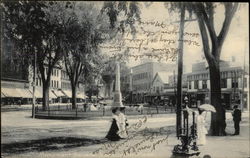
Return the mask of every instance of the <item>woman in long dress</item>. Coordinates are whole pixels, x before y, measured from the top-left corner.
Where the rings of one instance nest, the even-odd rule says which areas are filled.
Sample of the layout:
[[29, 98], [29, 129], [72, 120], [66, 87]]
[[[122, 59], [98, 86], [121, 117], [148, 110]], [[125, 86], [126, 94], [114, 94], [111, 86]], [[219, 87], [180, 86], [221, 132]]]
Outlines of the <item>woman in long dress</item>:
[[112, 117], [112, 123], [110, 128], [105, 138], [107, 138], [109, 140], [113, 141], [117, 141], [121, 139], [121, 137], [120, 137], [118, 132], [120, 131], [119, 128], [119, 116], [120, 112], [118, 108], [113, 108], [115, 109], [112, 109], [113, 116]]
[[206, 143], [206, 139], [207, 129], [205, 127], [205, 117], [202, 115], [203, 111], [202, 110], [198, 108], [199, 115], [198, 113], [197, 117], [197, 121], [196, 119], [197, 125], [197, 145], [205, 145]]
[[128, 137], [127, 133], [127, 129], [126, 128], [128, 124], [127, 125], [127, 120], [125, 114], [124, 115], [125, 111], [125, 107], [120, 107], [120, 112], [118, 116], [119, 118], [119, 129], [118, 133], [121, 138], [126, 138]]

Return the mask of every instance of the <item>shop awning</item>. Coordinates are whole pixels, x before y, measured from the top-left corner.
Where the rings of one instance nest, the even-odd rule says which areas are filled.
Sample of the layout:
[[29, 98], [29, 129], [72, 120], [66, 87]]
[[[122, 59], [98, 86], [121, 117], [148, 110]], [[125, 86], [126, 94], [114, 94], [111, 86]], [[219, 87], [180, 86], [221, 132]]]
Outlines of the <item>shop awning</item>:
[[14, 88], [1, 88], [2, 93], [7, 97], [10, 97], [21, 98], [21, 96], [18, 91]]
[[32, 98], [32, 95], [28, 89], [14, 88], [1, 88], [1, 92], [2, 90], [1, 95], [2, 93], [5, 97], [9, 97], [24, 98]]
[[[35, 93], [35, 97], [38, 98], [42, 98], [43, 97], [42, 94], [42, 89], [38, 88], [36, 88]], [[31, 94], [33, 94], [33, 92], [34, 91], [30, 90]]]
[[49, 90], [49, 98], [53, 98], [54, 99], [58, 97], [51, 91], [53, 90]]
[[62, 97], [66, 95], [60, 90], [52, 90], [57, 97]]
[[65, 97], [71, 98], [72, 96], [72, 92], [69, 90], [63, 90], [63, 93], [67, 96]]
[[33, 97], [31, 92], [27, 89], [17, 89], [17, 90], [23, 99], [24, 98], [32, 98]]
[[32, 94], [28, 89], [14, 88], [1, 88], [1, 94], [3, 98], [3, 96], [5, 97], [9, 97], [24, 98], [32, 98]]
[[82, 93], [77, 93], [77, 98], [84, 99], [87, 97]]
[[1, 91], [1, 98], [5, 98], [6, 97]]

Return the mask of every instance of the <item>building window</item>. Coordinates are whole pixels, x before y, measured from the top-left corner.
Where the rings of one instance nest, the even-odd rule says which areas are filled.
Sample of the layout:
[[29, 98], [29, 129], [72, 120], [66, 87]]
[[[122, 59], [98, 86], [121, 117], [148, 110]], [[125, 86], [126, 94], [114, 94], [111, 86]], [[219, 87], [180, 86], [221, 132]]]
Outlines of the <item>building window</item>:
[[195, 80], [194, 83], [194, 89], [198, 89], [198, 80]]
[[247, 78], [244, 78], [243, 82], [245, 82], [243, 84], [245, 89], [247, 86]]
[[202, 89], [207, 89], [207, 80], [203, 80], [202, 83]]
[[233, 78], [232, 81], [232, 88], [238, 88], [238, 78]]
[[227, 79], [221, 79], [221, 88], [227, 88]]
[[39, 85], [41, 86], [42, 85], [41, 82], [41, 78], [39, 78]]
[[191, 81], [189, 81], [189, 89], [191, 89]]

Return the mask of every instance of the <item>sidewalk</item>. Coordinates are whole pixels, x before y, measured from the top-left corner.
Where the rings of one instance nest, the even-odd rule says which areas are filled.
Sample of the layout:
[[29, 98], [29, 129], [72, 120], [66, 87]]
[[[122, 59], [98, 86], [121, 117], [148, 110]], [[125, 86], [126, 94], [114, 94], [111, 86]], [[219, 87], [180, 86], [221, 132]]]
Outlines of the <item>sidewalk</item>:
[[[3, 136], [2, 143], [5, 144], [26, 143], [30, 143], [36, 140], [41, 142], [49, 149], [41, 150], [42, 144], [37, 144], [38, 152], [35, 146], [30, 146], [29, 152], [22, 152], [10, 155], [5, 157], [26, 157], [50, 158], [63, 157], [67, 158], [70, 157], [74, 158], [91, 157], [133, 157], [143, 157], [166, 158], [171, 157], [173, 146], [180, 143], [175, 136], [175, 114], [157, 115], [151, 117], [147, 117], [147, 122], [139, 128], [138, 135], [134, 129], [130, 134], [131, 139], [123, 140], [116, 143], [116, 147], [120, 147], [115, 152], [115, 154], [112, 154], [114, 145], [107, 143], [98, 143], [94, 145], [90, 143], [103, 138], [109, 127], [109, 120], [72, 120], [68, 121], [56, 120], [48, 120], [32, 119], [27, 117], [28, 112], [7, 112], [2, 117], [2, 138]], [[249, 113], [246, 112], [242, 114], [243, 120], [241, 123], [241, 135], [237, 136], [231, 136], [217, 137], [207, 136], [207, 145], [199, 147], [201, 152], [200, 157], [202, 157], [207, 154], [214, 158], [225, 158], [223, 157], [234, 158], [249, 157]], [[230, 135], [234, 132], [232, 119], [230, 113], [227, 113], [227, 126], [226, 130]], [[129, 118], [131, 124], [137, 123], [136, 122], [143, 117], [139, 115], [136, 119]], [[145, 132], [149, 138], [140, 132], [147, 127], [149, 128], [149, 132]], [[92, 141], [80, 143], [85, 139], [89, 139]], [[51, 142], [47, 145], [43, 140], [47, 140]], [[69, 138], [70, 142], [62, 141]], [[137, 134], [135, 137], [133, 137], [133, 132]], [[105, 150], [99, 150], [105, 146]], [[52, 140], [59, 139], [59, 142]], [[123, 154], [126, 150], [126, 155]], [[209, 121], [209, 114], [207, 119]]]
[[[70, 158], [68, 157], [75, 158], [102, 157], [109, 158], [107, 157], [117, 158], [115, 157], [131, 158], [135, 157], [137, 158], [141, 157], [146, 158], [175, 158], [172, 154], [172, 150], [175, 145], [181, 143], [176, 139], [175, 134], [170, 134], [168, 138], [164, 141], [165, 136], [162, 135], [154, 139], [146, 141], [140, 144], [138, 142], [142, 142], [143, 137], [140, 136], [128, 141], [129, 142], [124, 141], [116, 142], [123, 147], [116, 150], [112, 150], [115, 148], [115, 144], [109, 146], [108, 147], [109, 143], [103, 144], [94, 145], [83, 147], [74, 148], [63, 150], [55, 150], [43, 152], [31, 152], [23, 154], [19, 154], [18, 158], [34, 158], [32, 157], [41, 158]], [[209, 155], [213, 158], [245, 158], [249, 157], [249, 122], [247, 123], [243, 123], [241, 127], [241, 135], [237, 136], [214, 137], [210, 136], [207, 137], [207, 145], [199, 147], [201, 154], [198, 156], [193, 156], [193, 158], [203, 158], [204, 155]], [[105, 147], [103, 146], [108, 146], [107, 149], [102, 152], [99, 150]], [[13, 155], [9, 157], [12, 158], [17, 156]], [[130, 154], [128, 151], [130, 147], [134, 147], [130, 149]], [[98, 149], [100, 153], [96, 153]], [[134, 144], [139, 144], [138, 147]], [[124, 152], [128, 152], [125, 155]]]

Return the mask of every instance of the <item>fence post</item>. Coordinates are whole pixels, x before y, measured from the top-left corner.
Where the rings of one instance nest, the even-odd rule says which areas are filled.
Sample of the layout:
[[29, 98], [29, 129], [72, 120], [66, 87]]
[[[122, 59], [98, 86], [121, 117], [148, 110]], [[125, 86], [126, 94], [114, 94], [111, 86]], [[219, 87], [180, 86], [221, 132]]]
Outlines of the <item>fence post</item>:
[[103, 105], [103, 117], [105, 114], [105, 107]]
[[50, 107], [48, 105], [48, 116], [50, 116]]

